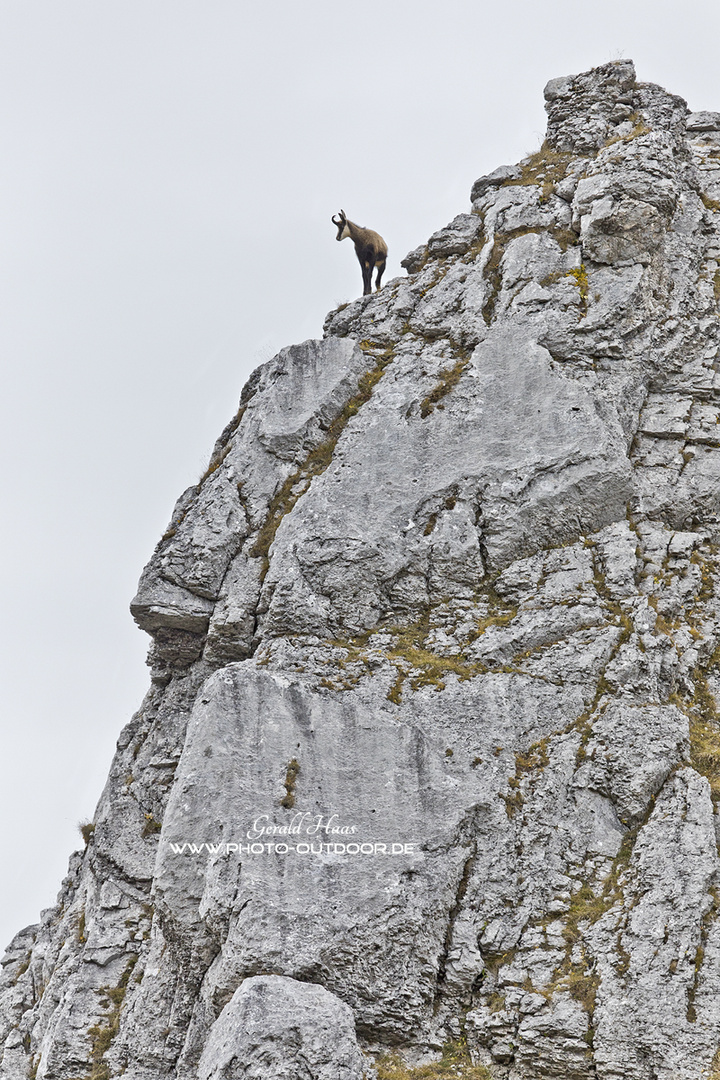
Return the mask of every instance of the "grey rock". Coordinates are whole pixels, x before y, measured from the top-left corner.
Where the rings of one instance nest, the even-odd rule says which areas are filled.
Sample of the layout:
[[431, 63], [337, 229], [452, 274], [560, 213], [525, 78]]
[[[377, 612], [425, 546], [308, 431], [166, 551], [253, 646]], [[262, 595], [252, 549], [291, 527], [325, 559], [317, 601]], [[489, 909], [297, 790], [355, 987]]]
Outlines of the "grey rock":
[[720, 131], [720, 112], [701, 111], [689, 114], [686, 122], [688, 131], [695, 132], [716, 131]]
[[198, 1070], [198, 1080], [268, 1080], [298, 1080], [365, 1080], [365, 1063], [356, 1043], [352, 1011], [337, 998], [321, 987], [274, 975], [248, 978], [241, 984], [212, 1027]]
[[609, 794], [623, 824], [636, 825], [641, 821], [674, 767], [684, 760], [690, 749], [687, 715], [674, 706], [638, 706], [616, 701], [610, 703], [605, 711], [593, 725], [593, 736], [588, 745], [587, 752], [593, 768], [606, 773], [606, 781], [594, 776], [595, 785]]
[[401, 266], [411, 274], [415, 273], [421, 269], [427, 259], [428, 253], [428, 246], [424, 244], [409, 252], [401, 261]]
[[[549, 353], [513, 330], [491, 333], [476, 350], [463, 380], [468, 386], [460, 414], [452, 401], [417, 424], [407, 423], [408, 397], [398, 409], [398, 381], [388, 402], [381, 391], [368, 407], [375, 413], [369, 431], [349, 424], [331, 465], [277, 532], [273, 563], [266, 579], [267, 613], [262, 621], [274, 632], [322, 632], [327, 625], [338, 626], [336, 609], [344, 626], [362, 630], [373, 624], [383, 611], [398, 606], [392, 590], [399, 577], [414, 573], [425, 579], [441, 558], [444, 578], [464, 565], [470, 586], [481, 577], [480, 544], [486, 549], [488, 568], [501, 568], [528, 548], [555, 543], [568, 536], [568, 520], [580, 531], [591, 532], [619, 516], [630, 495], [630, 472], [618, 423], [599, 418], [592, 399], [581, 386], [552, 373]], [[426, 534], [427, 523], [448, 496], [453, 497], [455, 523], [439, 538], [437, 525]], [[329, 536], [303, 550], [297, 540], [321, 520], [332, 521], [337, 539]], [[429, 468], [439, 444], [447, 449], [441, 468]], [[427, 601], [425, 590], [413, 602], [402, 605], [416, 609]], [[461, 527], [459, 515], [464, 505], [470, 509], [470, 519]], [[476, 548], [475, 567], [468, 563], [468, 544]], [[413, 462], [411, 470], [398, 470], [398, 461]], [[521, 425], [525, 427], [522, 441], [514, 437]]]
[[564, 76], [555, 78], [548, 81], [544, 88], [543, 95], [546, 101], [550, 102], [570, 91], [575, 76]]
[[662, 223], [657, 210], [650, 205], [633, 200], [623, 199], [616, 203], [611, 197], [594, 202], [591, 213], [583, 217], [581, 223], [581, 239], [584, 254], [597, 264], [624, 265], [647, 265], [662, 242]]
[[474, 202], [482, 197], [488, 190], [502, 186], [506, 181], [520, 178], [522, 170], [517, 166], [501, 166], [490, 173], [481, 177], [475, 181], [471, 190], [471, 202]]
[[548, 136], [541, 150], [476, 182], [471, 213], [461, 213], [403, 261], [410, 274], [327, 315], [324, 339], [287, 348], [253, 374], [201, 480], [185, 492], [141, 580], [132, 614], [151, 637], [151, 689], [122, 734], [85, 850], [74, 854], [55, 907], [12, 941], [0, 972], [0, 1061], [8, 1080], [124, 1075], [129, 1080], [193, 1080], [239, 1076], [372, 1077], [372, 1058], [394, 1046], [409, 1063], [435, 1061], [444, 1042], [457, 1039], [500, 1080], [698, 1080], [711, 1074], [720, 1024], [719, 816], [720, 778], [720, 373], [720, 135], [714, 114], [689, 114], [683, 100], [636, 79], [631, 61], [619, 61], [547, 84]]
[[465, 254], [482, 233], [482, 220], [479, 216], [470, 214], [460, 214], [449, 225], [435, 233], [429, 238], [427, 248], [431, 256], [445, 256], [459, 254]]

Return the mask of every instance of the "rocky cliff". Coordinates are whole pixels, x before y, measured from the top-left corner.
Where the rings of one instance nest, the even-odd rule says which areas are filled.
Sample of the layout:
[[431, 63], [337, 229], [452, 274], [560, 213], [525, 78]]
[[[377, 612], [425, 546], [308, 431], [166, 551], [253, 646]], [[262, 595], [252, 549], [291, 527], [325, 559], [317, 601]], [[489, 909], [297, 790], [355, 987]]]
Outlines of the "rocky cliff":
[[720, 905], [716, 805], [720, 792], [720, 113], [689, 113], [684, 100], [637, 80], [630, 60], [547, 85], [548, 133], [541, 151], [475, 182], [471, 206], [404, 260], [408, 276], [327, 316], [324, 339], [290, 347], [254, 373], [201, 481], [184, 494], [141, 580], [132, 613], [151, 638], [152, 688], [124, 732], [83, 853], [74, 854], [56, 906], [14, 939], [3, 962], [0, 1032], [3, 1077], [216, 1080], [245, 1077], [358, 1080], [403, 1075], [447, 1049], [459, 1074], [522, 1080], [694, 1080], [711, 1076], [720, 1039]]

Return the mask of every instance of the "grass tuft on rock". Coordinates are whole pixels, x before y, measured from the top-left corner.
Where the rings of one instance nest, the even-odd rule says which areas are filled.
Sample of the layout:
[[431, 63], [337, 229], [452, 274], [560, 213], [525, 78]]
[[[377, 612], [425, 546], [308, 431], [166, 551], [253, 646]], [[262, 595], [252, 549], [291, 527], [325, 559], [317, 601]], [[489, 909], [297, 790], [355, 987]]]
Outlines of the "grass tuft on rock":
[[280, 801], [280, 805], [287, 809], [292, 809], [295, 804], [295, 789], [297, 778], [301, 770], [297, 759], [294, 758], [288, 763], [284, 785], [286, 792], [285, 796]]
[[281, 521], [293, 508], [298, 499], [306, 492], [313, 478], [324, 472], [331, 462], [337, 442], [348, 422], [371, 397], [375, 386], [393, 357], [392, 347], [386, 348], [369, 341], [361, 341], [359, 346], [363, 352], [372, 356], [376, 363], [359, 380], [356, 393], [349, 399], [341, 412], [329, 425], [326, 439], [318, 446], [311, 450], [301, 465], [283, 484], [271, 501], [267, 517], [256, 538], [250, 555], [262, 559], [261, 579], [263, 581], [269, 567], [269, 551]]
[[504, 186], [528, 186], [534, 184], [540, 187], [540, 203], [547, 202], [554, 190], [555, 185], [565, 177], [568, 166], [573, 159], [573, 152], [556, 150], [545, 140], [540, 149], [520, 162], [521, 173], [520, 177], [505, 181]]
[[469, 357], [463, 356], [452, 366], [440, 371], [437, 384], [423, 400], [420, 405], [420, 416], [425, 419], [439, 404], [446, 395], [456, 386], [469, 363]]
[[104, 987], [99, 991], [106, 1000], [104, 1004], [107, 1014], [104, 1023], [92, 1026], [88, 1030], [91, 1046], [90, 1054], [92, 1065], [86, 1080], [110, 1080], [110, 1070], [104, 1058], [119, 1030], [121, 1013], [130, 977], [137, 961], [137, 956], [131, 956], [116, 987]]
[[407, 1066], [397, 1052], [384, 1055], [376, 1061], [377, 1080], [446, 1080], [492, 1080], [491, 1072], [482, 1064], [473, 1065], [465, 1041], [448, 1043], [444, 1046], [441, 1060], [435, 1063], [412, 1067]]

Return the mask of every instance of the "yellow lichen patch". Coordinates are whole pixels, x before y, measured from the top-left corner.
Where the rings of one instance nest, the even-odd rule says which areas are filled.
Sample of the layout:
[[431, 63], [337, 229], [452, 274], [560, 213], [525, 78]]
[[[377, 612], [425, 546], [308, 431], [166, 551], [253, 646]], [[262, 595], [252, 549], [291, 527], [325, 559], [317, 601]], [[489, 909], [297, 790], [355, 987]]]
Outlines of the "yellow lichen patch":
[[466, 1044], [461, 1041], [445, 1044], [440, 1062], [412, 1067], [406, 1066], [397, 1052], [381, 1056], [376, 1062], [377, 1080], [446, 1080], [491, 1080], [491, 1074], [484, 1065], [473, 1065]]
[[587, 272], [584, 264], [581, 265], [568, 271], [566, 275], [573, 278], [578, 286], [580, 298], [583, 306], [583, 314], [587, 313], [587, 304], [589, 292], [589, 284]]

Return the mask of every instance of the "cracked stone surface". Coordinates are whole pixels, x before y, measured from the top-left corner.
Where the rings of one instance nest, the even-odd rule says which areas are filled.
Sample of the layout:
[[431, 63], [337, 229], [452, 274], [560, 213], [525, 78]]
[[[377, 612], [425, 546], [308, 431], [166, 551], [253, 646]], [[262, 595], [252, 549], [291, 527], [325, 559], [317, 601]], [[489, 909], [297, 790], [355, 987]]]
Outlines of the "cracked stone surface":
[[299, 982], [277, 975], [251, 977], [243, 981], [220, 1015], [203, 1053], [198, 1074], [201, 1080], [218, 1080], [241, 1075], [248, 1080], [295, 1080], [299, 1077], [316, 1077], [320, 1080], [363, 1080], [363, 1058], [357, 1046], [353, 1014], [349, 1007], [320, 986]]
[[410, 1063], [437, 1059], [444, 1044], [457, 1041], [498, 1080], [702, 1080], [720, 1063], [720, 955], [718, 825], [720, 774], [720, 112], [690, 113], [682, 99], [636, 79], [630, 60], [547, 84], [548, 139], [539, 152], [475, 181], [469, 206], [403, 260], [407, 275], [327, 316], [324, 339], [291, 346], [253, 374], [200, 482], [183, 494], [140, 582], [132, 614], [151, 638], [149, 693], [123, 733], [84, 851], [73, 853], [56, 905], [9, 944], [0, 979], [0, 1072], [9, 1079], [229, 1080], [241, 1077], [372, 1080], [376, 1058], [396, 1050]]

